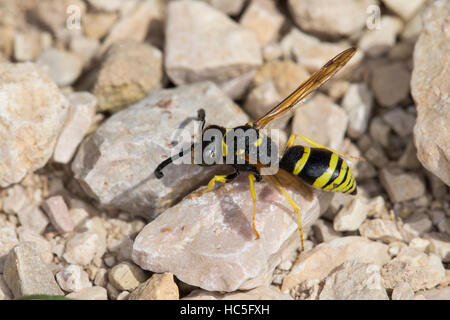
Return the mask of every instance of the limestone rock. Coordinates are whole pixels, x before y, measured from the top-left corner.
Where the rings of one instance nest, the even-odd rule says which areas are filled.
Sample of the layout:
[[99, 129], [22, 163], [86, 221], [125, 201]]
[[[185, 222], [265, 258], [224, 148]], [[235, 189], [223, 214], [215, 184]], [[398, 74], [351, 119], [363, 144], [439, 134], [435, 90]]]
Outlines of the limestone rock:
[[[223, 88], [227, 88], [227, 82], [232, 81], [236, 78], [254, 70], [263, 63], [257, 38], [252, 32], [243, 28], [219, 11], [199, 1], [174, 1], [169, 3], [168, 8], [166, 31], [165, 54], [165, 65], [168, 76], [176, 85], [180, 85], [205, 80], [212, 80]], [[233, 98], [237, 97], [250, 82], [251, 78], [241, 83], [237, 91], [231, 90], [225, 91]]]
[[439, 233], [433, 232], [428, 234], [427, 233], [424, 237], [429, 241], [429, 251], [437, 255], [442, 258], [442, 261], [447, 263], [450, 262], [450, 235], [442, 233]]
[[[248, 177], [242, 176], [232, 182], [199, 197], [191, 198], [187, 197], [183, 201], [167, 210], [144, 228], [135, 239], [132, 256], [134, 261], [144, 269], [156, 272], [168, 271], [184, 282], [211, 291], [233, 291], [237, 289], [249, 289], [261, 285], [281, 261], [281, 251], [293, 241], [300, 242], [295, 215], [283, 195], [278, 193], [270, 186], [263, 182], [255, 184], [257, 198], [256, 215], [256, 227], [262, 238], [256, 240], [252, 228], [252, 206], [251, 195], [248, 189]], [[300, 208], [303, 229], [307, 230], [317, 218], [320, 211], [325, 210], [329, 200], [329, 193], [320, 193], [320, 199], [314, 196], [311, 201], [307, 201], [297, 192], [293, 192], [290, 186], [287, 191]]]
[[41, 69], [32, 63], [25, 63], [13, 64], [5, 63], [0, 65], [0, 96], [2, 96], [2, 103], [4, 107], [0, 109], [0, 134], [0, 148], [2, 152], [0, 159], [0, 187], [6, 187], [21, 180], [26, 174], [44, 166], [50, 157], [57, 137], [64, 122], [68, 108], [68, 103], [64, 96], [60, 93], [57, 87]]
[[67, 119], [63, 128], [58, 138], [53, 155], [53, 161], [66, 164], [71, 160], [78, 146], [90, 128], [93, 122], [97, 103], [97, 98], [88, 92], [73, 92], [66, 96], [70, 105]]
[[383, 114], [383, 118], [400, 137], [405, 137], [412, 133], [415, 122], [415, 117], [399, 108], [395, 109], [387, 112], [388, 113]]
[[95, 8], [95, 9], [108, 12], [112, 11], [116, 11], [119, 10], [123, 3], [123, 1], [119, 0], [88, 0], [89, 4]]
[[407, 217], [404, 221], [403, 229], [413, 236], [418, 236], [426, 232], [430, 231], [432, 227], [432, 223], [430, 219], [426, 214], [420, 212], [416, 212], [411, 215]]
[[0, 274], [0, 301], [3, 300], [9, 300], [13, 299], [13, 296], [5, 281], [2, 274], [1, 276]]
[[246, 291], [238, 291], [230, 293], [226, 293], [210, 292], [205, 290], [199, 289], [192, 291], [188, 296], [183, 298], [182, 300], [293, 300], [290, 295], [281, 293], [279, 289], [273, 286], [262, 286]]
[[426, 300], [450, 300], [450, 286], [446, 286], [446, 287], [431, 289], [432, 290], [420, 291], [416, 293], [424, 296]]
[[[228, 127], [234, 127], [245, 123], [249, 119], [237, 106], [212, 83], [206, 82], [173, 89], [155, 91], [145, 99], [110, 118], [82, 143], [72, 165], [75, 176], [81, 183], [84, 190], [101, 204], [128, 212], [138, 213], [151, 218], [163, 211], [198, 186], [208, 181], [217, 171], [217, 167], [209, 168], [192, 165], [169, 165], [165, 171], [165, 177], [159, 181], [152, 173], [161, 161], [178, 151], [188, 143], [192, 143], [190, 137], [179, 136], [175, 130], [186, 121], [197, 115], [197, 109], [205, 108], [207, 122]], [[194, 130], [193, 120], [184, 129], [191, 134]], [[174, 140], [179, 142], [176, 146], [172, 145]]]
[[[294, 28], [281, 40], [281, 46], [286, 59], [294, 59], [294, 61], [302, 65], [311, 73], [315, 72], [331, 59], [339, 53], [349, 48], [349, 44], [343, 42], [339, 43], [321, 41], [318, 39], [312, 36], [302, 32], [298, 29]], [[353, 70], [357, 67], [362, 60], [363, 56], [362, 51], [357, 51], [353, 57], [341, 71], [336, 74], [335, 78], [341, 78], [350, 75]]]
[[39, 55], [43, 49], [45, 49], [47, 45], [51, 44], [51, 35], [46, 32], [39, 32], [33, 29], [29, 31], [14, 34], [14, 59], [19, 62], [32, 61], [36, 59]]
[[256, 34], [260, 45], [263, 47], [272, 40], [276, 40], [279, 31], [284, 21], [284, 17], [277, 9], [274, 2], [270, 0], [252, 0], [248, 6], [240, 19], [240, 23], [243, 27], [252, 31]]
[[98, 12], [90, 12], [84, 15], [84, 20], [82, 25], [83, 29], [83, 33], [90, 39], [98, 40], [102, 38], [110, 31], [114, 24], [117, 20], [118, 16], [116, 13]]
[[441, 282], [445, 276], [445, 270], [439, 257], [433, 254], [428, 255], [418, 250], [412, 248], [404, 247], [400, 251], [396, 258], [395, 258], [382, 267], [382, 273], [383, 281], [386, 288], [394, 288], [399, 282], [407, 282], [411, 287], [415, 291], [422, 289], [428, 289], [432, 288]]
[[369, 210], [368, 205], [364, 201], [359, 198], [354, 198], [339, 211], [334, 219], [333, 224], [334, 230], [339, 231], [353, 231], [358, 229], [361, 224], [365, 219]]
[[347, 261], [337, 268], [325, 279], [325, 283], [319, 297], [320, 300], [389, 300], [385, 289], [383, 286], [380, 271], [380, 266], [374, 264], [362, 263], [355, 261]]
[[240, 13], [247, 0], [202, 0], [208, 3], [215, 8], [229, 15], [236, 15]]
[[178, 287], [174, 281], [173, 275], [169, 273], [164, 273], [162, 274], [155, 274], [149, 279], [145, 282], [140, 285], [134, 291], [130, 293], [127, 299], [130, 300], [179, 300], [179, 292]]
[[81, 73], [83, 64], [82, 60], [76, 55], [67, 51], [62, 50], [53, 48], [48, 48], [42, 52], [40, 56], [37, 58], [36, 63], [41, 66], [47, 70], [49, 75], [52, 79], [58, 86], [62, 87], [70, 85], [78, 78]]
[[72, 232], [74, 228], [74, 225], [69, 214], [67, 206], [62, 196], [54, 196], [49, 198], [44, 201], [42, 205], [44, 209], [47, 213], [53, 226], [61, 233], [65, 233]]
[[89, 264], [95, 256], [98, 249], [99, 236], [95, 233], [90, 231], [85, 231], [87, 232], [77, 233], [67, 241], [66, 247], [63, 256], [66, 261], [72, 264], [76, 264], [81, 266], [85, 266]]
[[408, 20], [413, 17], [426, 2], [426, 0], [382, 0], [382, 1], [386, 6], [387, 8], [391, 10], [405, 20]]
[[[275, 86], [273, 81], [269, 80], [262, 83], [251, 90], [247, 96], [246, 101], [244, 106], [244, 110], [249, 114], [252, 119], [257, 119], [263, 115], [280, 102], [282, 99]], [[282, 119], [284, 121], [275, 127], [281, 128], [286, 125], [286, 120]], [[280, 123], [276, 118], [274, 122]]]
[[112, 268], [109, 272], [108, 277], [110, 282], [116, 289], [123, 290], [132, 290], [139, 286], [143, 282], [147, 279], [147, 277], [142, 269], [133, 264], [124, 262], [117, 265]]
[[65, 296], [68, 298], [79, 300], [106, 300], [108, 299], [107, 295], [107, 291], [104, 287], [95, 286], [91, 287], [85, 288], [77, 292], [73, 292]]
[[41, 234], [49, 223], [49, 221], [47, 217], [37, 205], [31, 204], [26, 205], [17, 212], [17, 214], [20, 224], [24, 227], [34, 231], [38, 234]]
[[421, 179], [414, 173], [406, 173], [398, 172], [392, 169], [388, 168], [383, 168], [380, 172], [380, 179], [382, 186], [385, 188], [392, 202], [399, 202], [417, 198], [424, 194], [425, 190], [425, 186]]
[[449, 101], [450, 83], [448, 75], [450, 71], [449, 55], [450, 47], [448, 28], [448, 17], [450, 13], [450, 3], [446, 1], [434, 1], [423, 14], [424, 30], [416, 44], [414, 52], [414, 67], [411, 82], [411, 92], [417, 106], [418, 114], [414, 131], [414, 141], [417, 148], [417, 156], [422, 165], [448, 185], [450, 185], [450, 139], [447, 139], [450, 135], [450, 105]]
[[76, 265], [68, 265], [56, 274], [56, 279], [59, 285], [64, 291], [69, 292], [78, 292], [85, 288], [92, 287], [92, 285], [89, 279], [88, 275], [80, 266]]
[[363, 82], [359, 84], [351, 84], [346, 92], [342, 102], [342, 106], [347, 112], [349, 118], [349, 122], [347, 132], [349, 136], [353, 138], [357, 138], [363, 134], [366, 130], [368, 125], [369, 117], [371, 113], [373, 104], [373, 97], [369, 89]]
[[[333, 101], [323, 94], [318, 94], [303, 104], [299, 109], [295, 111], [295, 115], [292, 124], [292, 132], [301, 134], [312, 139], [321, 144], [334, 149], [339, 150], [347, 128], [348, 121], [348, 117], [345, 111], [337, 105], [332, 102]], [[297, 139], [297, 144], [305, 145], [306, 142]], [[327, 127], [327, 131], [323, 129]]]
[[30, 242], [23, 242], [13, 248], [8, 255], [4, 269], [4, 278], [15, 298], [19, 298], [24, 295], [42, 294], [55, 295], [61, 295], [63, 294], [57, 284], [51, 271], [41, 259], [39, 252], [34, 244]]
[[131, 40], [124, 40], [114, 44], [109, 48], [99, 72], [94, 88], [94, 93], [98, 100], [98, 109], [102, 111], [117, 111], [145, 97], [151, 90], [162, 86], [163, 73], [162, 66], [162, 54], [160, 50], [152, 46]]
[[314, 232], [315, 238], [320, 242], [328, 242], [334, 239], [338, 238], [342, 236], [342, 234], [336, 231], [330, 223], [323, 220], [324, 219], [320, 219], [316, 221], [312, 227], [312, 229]]
[[86, 68], [90, 65], [91, 61], [95, 56], [100, 44], [99, 40], [86, 37], [80, 35], [78, 36], [72, 37], [69, 46], [70, 51], [76, 54], [81, 58], [83, 62], [83, 66]]
[[395, 45], [398, 34], [401, 32], [403, 25], [401, 19], [391, 16], [383, 15], [379, 22], [379, 28], [374, 28], [373, 30], [369, 30], [365, 31], [358, 43], [358, 47], [362, 50], [370, 57], [377, 57], [382, 55], [386, 53]]
[[407, 282], [400, 282], [393, 288], [392, 295], [392, 300], [409, 300], [413, 299], [414, 295], [414, 292], [411, 287]]
[[369, 6], [377, 4], [376, 0], [311, 0], [289, 0], [288, 2], [290, 11], [293, 16], [295, 23], [304, 30], [310, 32], [323, 33], [331, 37], [349, 36], [359, 32], [366, 25], [367, 17], [366, 11]]
[[396, 225], [393, 221], [389, 220], [377, 219], [367, 220], [359, 227], [359, 231], [361, 235], [370, 239], [377, 240], [382, 240], [391, 242], [397, 240], [403, 240], [402, 234], [401, 234]]
[[46, 263], [51, 263], [53, 259], [53, 255], [50, 244], [44, 237], [32, 230], [22, 226], [17, 228], [17, 232], [20, 242], [33, 242], [36, 246], [41, 256], [42, 260]]
[[408, 97], [410, 89], [410, 83], [411, 75], [403, 62], [395, 62], [393, 63], [383, 64], [375, 67], [372, 74], [371, 84], [373, 92], [378, 102], [385, 107], [393, 107], [400, 102]]
[[5, 260], [6, 262], [7, 255], [13, 247], [19, 243], [19, 241], [16, 233], [15, 226], [11, 224], [8, 224], [4, 225], [0, 225], [0, 273], [3, 273], [4, 266]]
[[355, 260], [362, 263], [367, 263], [374, 264], [378, 266], [382, 266], [389, 261], [388, 246], [378, 242], [374, 242], [359, 236], [350, 236], [336, 239], [326, 243], [321, 244], [304, 254], [301, 254], [289, 273], [285, 278], [282, 285], [282, 292], [288, 292], [297, 285], [308, 279], [324, 279], [332, 270], [340, 265], [344, 262], [350, 260]]

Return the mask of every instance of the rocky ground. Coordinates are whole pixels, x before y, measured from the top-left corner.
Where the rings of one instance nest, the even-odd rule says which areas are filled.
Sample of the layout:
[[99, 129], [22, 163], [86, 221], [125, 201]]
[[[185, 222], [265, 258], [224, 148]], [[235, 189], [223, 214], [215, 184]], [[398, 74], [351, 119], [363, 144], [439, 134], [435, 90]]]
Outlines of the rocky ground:
[[[0, 271], [0, 299], [13, 299], [32, 294], [62, 295], [76, 299], [450, 299], [450, 81], [450, 2], [443, 0], [294, 0], [282, 1], [260, 0], [148, 1], [127, 0], [1, 0], [0, 5]], [[257, 207], [256, 226], [262, 237], [256, 240], [251, 227], [252, 203], [246, 176], [195, 199], [185, 197], [224, 168], [189, 165], [170, 165], [161, 181], [152, 174], [157, 164], [190, 138], [173, 135], [182, 122], [193, 129], [192, 118], [200, 107], [206, 109], [207, 122], [229, 127], [240, 125], [263, 114], [337, 53], [353, 45], [360, 49], [346, 67], [288, 119], [276, 120], [274, 126], [280, 128], [282, 142], [292, 133], [301, 133], [325, 145], [368, 160], [351, 164], [359, 185], [357, 197], [316, 191], [309, 201], [293, 189], [288, 190], [301, 209], [306, 241], [301, 255], [296, 219], [285, 199], [264, 182], [257, 184]]]

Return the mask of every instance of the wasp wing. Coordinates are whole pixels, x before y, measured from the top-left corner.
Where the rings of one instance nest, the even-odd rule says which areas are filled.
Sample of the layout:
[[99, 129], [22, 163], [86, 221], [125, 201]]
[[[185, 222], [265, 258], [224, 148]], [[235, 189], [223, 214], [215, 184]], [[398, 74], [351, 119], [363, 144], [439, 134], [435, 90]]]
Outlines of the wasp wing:
[[271, 110], [254, 122], [255, 128], [263, 128], [271, 121], [294, 108], [296, 104], [318, 88], [346, 64], [356, 52], [357, 48], [349, 48], [339, 54], [329, 61], [319, 70], [303, 83], [291, 94]]

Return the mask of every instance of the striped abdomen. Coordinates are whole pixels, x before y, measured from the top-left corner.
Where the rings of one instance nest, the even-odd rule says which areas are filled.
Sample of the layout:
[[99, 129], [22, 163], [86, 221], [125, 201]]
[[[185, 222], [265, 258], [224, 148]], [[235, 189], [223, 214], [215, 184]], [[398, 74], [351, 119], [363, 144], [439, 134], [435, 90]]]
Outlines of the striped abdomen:
[[280, 161], [280, 168], [292, 173], [306, 183], [317, 188], [330, 191], [347, 193], [353, 195], [357, 193], [357, 188], [355, 179], [346, 161], [337, 154], [325, 149], [300, 146], [294, 146], [287, 149]]

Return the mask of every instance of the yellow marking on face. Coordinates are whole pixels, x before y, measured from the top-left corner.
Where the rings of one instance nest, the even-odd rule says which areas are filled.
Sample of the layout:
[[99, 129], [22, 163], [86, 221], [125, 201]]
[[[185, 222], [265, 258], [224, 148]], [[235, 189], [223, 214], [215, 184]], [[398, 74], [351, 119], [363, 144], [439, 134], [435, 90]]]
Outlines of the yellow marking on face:
[[301, 171], [305, 165], [309, 157], [311, 148], [307, 147], [304, 147], [304, 151], [302, 156], [297, 162], [294, 168], [293, 174], [296, 175], [298, 175]]
[[339, 158], [336, 153], [332, 153], [331, 156], [329, 164], [327, 170], [319, 177], [313, 182], [313, 186], [317, 188], [321, 188], [326, 185], [331, 178], [336, 168]]
[[336, 189], [340, 185], [343, 180], [345, 176], [346, 170], [348, 166], [346, 162], [344, 161], [343, 160], [341, 167], [338, 177], [334, 180], [331, 184], [324, 188], [324, 190], [336, 190], [335, 187]]

